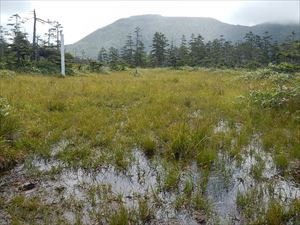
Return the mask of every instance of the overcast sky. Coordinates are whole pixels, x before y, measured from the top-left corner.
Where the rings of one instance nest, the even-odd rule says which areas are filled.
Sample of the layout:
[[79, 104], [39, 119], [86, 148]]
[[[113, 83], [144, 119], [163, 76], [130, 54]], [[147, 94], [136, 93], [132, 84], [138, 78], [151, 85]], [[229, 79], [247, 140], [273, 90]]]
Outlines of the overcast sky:
[[[211, 17], [227, 23], [245, 25], [253, 25], [266, 22], [273, 22], [284, 23], [291, 22], [300, 24], [300, 0], [288, 1], [260, 1], [256, 0], [248, 1], [160, 1], [149, 1], [145, 0], [135, 1], [78, 1], [60, 1], [56, 0], [50, 1], [28, 1], [20, 0], [16, 1], [8, 0], [0, 0], [0, 5], [1, 25], [5, 26], [10, 15], [17, 13], [24, 17], [32, 18], [32, 10], [36, 9], [38, 18], [47, 19], [59, 21], [64, 26], [65, 40], [66, 44], [70, 44], [75, 42], [99, 28], [107, 25], [120, 18], [128, 17], [133, 15], [152, 14], [159, 14], [165, 16]], [[32, 33], [32, 19], [26, 23], [25, 32]], [[45, 25], [38, 24], [38, 33], [43, 34], [47, 29]]]

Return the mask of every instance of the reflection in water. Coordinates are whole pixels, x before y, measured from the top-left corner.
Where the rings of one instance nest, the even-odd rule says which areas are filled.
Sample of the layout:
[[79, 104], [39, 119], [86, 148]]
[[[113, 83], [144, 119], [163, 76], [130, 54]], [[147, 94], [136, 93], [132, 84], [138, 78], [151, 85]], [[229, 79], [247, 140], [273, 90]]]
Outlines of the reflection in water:
[[[171, 223], [186, 224], [198, 224], [192, 211], [187, 209], [176, 210], [174, 204], [176, 199], [183, 191], [184, 184], [187, 179], [191, 179], [196, 187], [201, 183], [202, 176], [201, 169], [197, 167], [196, 163], [192, 163], [190, 167], [180, 173], [179, 192], [165, 192], [161, 189], [159, 179], [164, 177], [164, 168], [154, 159], [155, 163], [148, 160], [142, 152], [137, 149], [132, 152], [134, 160], [126, 172], [121, 172], [111, 165], [92, 171], [80, 169], [75, 170], [67, 168], [63, 163], [53, 158], [47, 161], [36, 158], [31, 161], [31, 166], [43, 173], [48, 173], [54, 168], [62, 168], [61, 172], [48, 178], [40, 179], [35, 190], [24, 194], [31, 195], [38, 195], [49, 204], [58, 203], [63, 199], [73, 198], [77, 200], [82, 200], [86, 205], [83, 209], [83, 217], [86, 223], [89, 223], [89, 215], [87, 212], [90, 206], [88, 202], [88, 191], [92, 186], [103, 185], [108, 185], [114, 195], [122, 195], [123, 201], [127, 206], [136, 207], [138, 199], [144, 196], [151, 205], [155, 208], [155, 224]], [[261, 188], [265, 189], [263, 198], [266, 203], [270, 197], [273, 197], [287, 201], [300, 197], [300, 188], [294, 183], [279, 176], [270, 154], [263, 151], [259, 137], [254, 137], [248, 146], [243, 150], [242, 163], [238, 163], [235, 159], [230, 158], [226, 153], [219, 153], [216, 161], [210, 173], [206, 189], [205, 194], [210, 201], [216, 216], [220, 220], [221, 224], [228, 223], [242, 224], [240, 216], [237, 209], [236, 200], [238, 192], [244, 193], [254, 188]], [[26, 181], [26, 168], [22, 165], [17, 167], [1, 179], [1, 195], [10, 200], [19, 190], [16, 188], [11, 188], [9, 184], [13, 184], [16, 180], [23, 176]], [[264, 163], [260, 179], [255, 179], [251, 173], [253, 166], [258, 165], [259, 161]], [[69, 143], [64, 141], [55, 146], [55, 154], [63, 150]], [[222, 121], [218, 126], [217, 132], [226, 132], [226, 122]], [[155, 192], [161, 200], [161, 206], [156, 206], [153, 194]], [[66, 211], [65, 216], [72, 223], [74, 219], [71, 212]], [[272, 185], [272, 193], [268, 192], [268, 185]], [[208, 223], [214, 223], [213, 220]]]

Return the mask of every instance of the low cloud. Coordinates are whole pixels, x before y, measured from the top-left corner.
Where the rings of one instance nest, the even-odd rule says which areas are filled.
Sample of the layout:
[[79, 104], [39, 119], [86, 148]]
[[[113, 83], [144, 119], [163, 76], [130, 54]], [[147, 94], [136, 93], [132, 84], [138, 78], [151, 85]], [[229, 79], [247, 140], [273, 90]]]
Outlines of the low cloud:
[[269, 22], [284, 23], [288, 23], [292, 22], [295, 23], [299, 23], [300, 17], [300, 1], [253, 1], [249, 2], [245, 2], [234, 12], [230, 18], [231, 21], [236, 24], [253, 25], [261, 23]]
[[[183, 1], [114, 1], [78, 1], [60, 1], [56, 0], [48, 1], [30, 1], [20, 0], [16, 1], [4, 0], [0, 0], [0, 22], [4, 27], [7, 23], [8, 17], [16, 13], [25, 18], [32, 18], [32, 12], [35, 7], [38, 17], [45, 19], [56, 20], [63, 24], [65, 35], [65, 40], [68, 44], [77, 41], [95, 30], [111, 23], [120, 18], [144, 14], [160, 14], [166, 16], [186, 16], [211, 17], [227, 23], [245, 25], [253, 25], [267, 22], [286, 23], [288, 22], [299, 23], [300, 11], [300, 1], [282, 1], [277, 0], [269, 1], [260, 1], [256, 0], [248, 1], [244, 0], [240, 1]], [[32, 31], [32, 20], [30, 20], [24, 26], [29, 35]], [[48, 28], [38, 23], [39, 34], [42, 34]]]

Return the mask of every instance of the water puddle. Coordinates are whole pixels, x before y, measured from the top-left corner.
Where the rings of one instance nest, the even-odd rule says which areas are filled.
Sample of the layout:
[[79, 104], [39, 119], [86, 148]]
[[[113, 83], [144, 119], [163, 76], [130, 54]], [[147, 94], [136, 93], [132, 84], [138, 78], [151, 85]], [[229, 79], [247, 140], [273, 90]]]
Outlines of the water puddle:
[[[269, 200], [274, 198], [285, 202], [289, 202], [296, 198], [300, 198], [300, 185], [279, 175], [270, 153], [266, 153], [262, 148], [262, 144], [258, 136], [253, 138], [248, 146], [243, 150], [242, 161], [241, 163], [232, 158], [227, 154], [223, 154], [219, 153], [215, 167], [211, 173], [209, 179], [206, 192], [222, 222], [222, 224], [243, 224], [239, 215], [236, 202], [238, 193], [242, 194], [253, 189], [264, 190], [263, 197], [265, 203]], [[258, 175], [255, 175], [255, 169], [259, 170]]]
[[227, 121], [223, 120], [220, 120], [214, 129], [214, 133], [225, 133], [230, 131], [230, 129]]
[[[30, 179], [29, 177], [19, 180], [15, 188], [9, 188], [14, 181], [21, 178], [17, 174], [22, 175], [26, 174], [26, 169], [23, 164], [20, 168], [16, 168], [12, 173], [16, 174], [15, 179], [8, 174], [6, 181], [0, 185], [4, 188], [3, 195], [7, 201], [11, 200], [20, 191], [19, 187], [26, 181], [36, 184], [36, 188], [27, 192], [23, 192], [27, 197], [38, 196], [47, 204], [58, 204], [62, 203], [62, 199], [75, 201], [86, 202], [82, 210], [84, 223], [88, 224], [92, 222], [88, 212], [91, 210], [89, 190], [93, 187], [107, 186], [109, 190], [111, 198], [120, 200], [128, 207], [137, 207], [139, 199], [147, 199], [148, 203], [154, 210], [154, 215], [150, 224], [199, 224], [193, 217], [193, 213], [186, 209], [178, 210], [173, 206], [176, 199], [176, 193], [164, 192], [160, 189], [159, 177], [163, 174], [163, 168], [158, 165], [153, 166], [141, 151], [137, 150], [133, 150], [133, 156], [134, 160], [131, 166], [125, 171], [120, 171], [110, 165], [106, 166], [94, 171], [81, 169], [72, 169], [64, 168], [63, 163], [53, 158], [50, 160], [46, 160], [35, 158], [31, 160], [29, 167], [45, 175], [44, 179]], [[67, 220], [71, 223], [75, 223], [75, 215], [67, 210], [64, 214]], [[51, 170], [61, 167], [62, 171], [57, 174], [47, 176]], [[63, 145], [59, 144], [54, 148], [65, 148], [66, 144]]]
[[235, 122], [235, 123], [230, 126], [230, 124], [227, 120], [221, 119], [214, 128], [214, 133], [227, 133], [231, 131], [231, 129], [233, 129], [238, 133], [240, 132], [242, 128], [242, 124], [240, 123]]
[[[153, 216], [148, 224], [214, 224], [217, 219], [222, 224], [244, 224], [238, 210], [236, 201], [238, 193], [245, 193], [253, 188], [262, 188], [266, 190], [263, 197], [265, 202], [272, 198], [276, 198], [286, 202], [300, 197], [300, 186], [280, 176], [269, 153], [264, 152], [259, 137], [254, 137], [243, 151], [241, 162], [235, 160], [225, 153], [219, 152], [218, 157], [210, 173], [204, 194], [208, 199], [212, 206], [214, 218], [209, 220], [203, 212], [196, 211], [188, 207], [176, 208], [175, 203], [179, 195], [183, 193], [184, 185], [187, 179], [192, 180], [194, 187], [198, 187], [202, 177], [202, 171], [195, 163], [181, 172], [177, 191], [164, 191], [161, 187], [161, 180], [164, 179], [165, 171], [159, 160], [148, 160], [142, 151], [136, 149], [132, 151], [133, 160], [131, 166], [125, 171], [120, 171], [111, 165], [108, 165], [96, 170], [72, 169], [68, 168], [61, 162], [54, 157], [59, 152], [64, 150], [70, 143], [66, 141], [60, 142], [53, 147], [53, 157], [47, 161], [37, 158], [31, 159], [29, 165], [24, 164], [18, 166], [9, 173], [1, 177], [0, 188], [0, 194], [8, 203], [16, 194], [23, 192], [27, 197], [38, 196], [47, 204], [61, 204], [66, 201], [79, 202], [84, 203], [81, 209], [83, 224], [92, 224], [91, 212], [95, 206], [91, 203], [93, 199], [99, 205], [108, 200], [113, 209], [115, 202], [122, 202], [128, 207], [137, 208], [141, 199], [146, 199], [153, 212]], [[64, 217], [71, 223], [75, 223], [76, 215], [69, 209], [64, 209]], [[215, 129], [215, 132], [229, 132], [228, 124], [224, 121], [220, 121]], [[25, 182], [36, 184], [31, 190], [21, 192], [20, 188]], [[38, 171], [40, 176], [31, 177], [28, 171]], [[102, 199], [105, 192], [109, 197]], [[57, 168], [58, 172], [53, 173]], [[272, 192], [269, 191], [272, 186]]]
[[51, 152], [51, 156], [53, 157], [58, 154], [58, 153], [63, 151], [67, 148], [70, 143], [71, 145], [71, 142], [70, 141], [66, 139], [63, 139], [61, 140], [52, 147]]

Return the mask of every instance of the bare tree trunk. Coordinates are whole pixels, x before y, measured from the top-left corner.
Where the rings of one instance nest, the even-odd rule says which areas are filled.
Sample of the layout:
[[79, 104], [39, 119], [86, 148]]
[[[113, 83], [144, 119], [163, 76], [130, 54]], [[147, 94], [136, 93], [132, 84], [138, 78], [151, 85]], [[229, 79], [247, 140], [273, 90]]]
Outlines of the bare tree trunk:
[[33, 12], [34, 14], [34, 19], [33, 34], [33, 42], [32, 40], [34, 51], [34, 60], [37, 61], [37, 51], [36, 36], [36, 19], [37, 21], [36, 15], [35, 8]]

